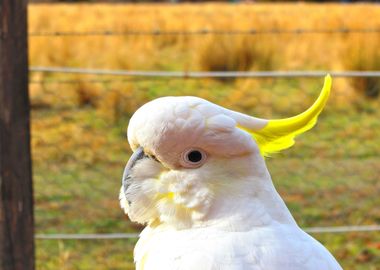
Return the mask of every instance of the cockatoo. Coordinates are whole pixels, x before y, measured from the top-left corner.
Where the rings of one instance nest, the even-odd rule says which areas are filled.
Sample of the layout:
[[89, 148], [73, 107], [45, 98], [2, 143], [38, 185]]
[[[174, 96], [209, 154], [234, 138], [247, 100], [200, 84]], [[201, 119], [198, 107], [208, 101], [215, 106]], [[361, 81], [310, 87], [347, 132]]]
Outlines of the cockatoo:
[[327, 75], [320, 95], [313, 105], [304, 112], [291, 118], [276, 120], [267, 120], [253, 117], [227, 109], [197, 97], [165, 97], [156, 99], [144, 105], [136, 111], [130, 120], [127, 135], [133, 153], [124, 170], [120, 195], [121, 206], [132, 221], [146, 224], [135, 247], [134, 258], [137, 270], [323, 270], [342, 269], [332, 255], [317, 241], [300, 229], [273, 185], [270, 175], [265, 164], [265, 157], [294, 145], [294, 137], [312, 128], [325, 105], [331, 88], [331, 77]]

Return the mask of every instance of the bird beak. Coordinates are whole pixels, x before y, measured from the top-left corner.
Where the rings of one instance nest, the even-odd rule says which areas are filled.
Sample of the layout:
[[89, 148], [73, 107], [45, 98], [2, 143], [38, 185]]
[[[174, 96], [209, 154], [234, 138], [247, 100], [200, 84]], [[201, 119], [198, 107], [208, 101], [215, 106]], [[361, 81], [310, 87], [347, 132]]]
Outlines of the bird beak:
[[131, 170], [138, 160], [142, 159], [145, 155], [144, 151], [142, 147], [139, 147], [132, 155], [128, 161], [124, 170], [124, 172], [122, 178], [122, 184], [124, 191], [125, 194], [130, 184], [129, 180], [131, 179], [130, 172]]

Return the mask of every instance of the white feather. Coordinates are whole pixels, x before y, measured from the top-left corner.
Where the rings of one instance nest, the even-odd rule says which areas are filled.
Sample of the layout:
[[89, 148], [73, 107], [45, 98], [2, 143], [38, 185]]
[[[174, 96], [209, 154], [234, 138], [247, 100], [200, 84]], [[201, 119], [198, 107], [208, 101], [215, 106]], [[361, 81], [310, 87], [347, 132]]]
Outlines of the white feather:
[[[153, 101], [140, 108], [131, 119], [128, 129], [128, 138], [132, 148], [143, 147], [145, 152], [156, 156], [160, 163], [150, 159], [139, 160], [129, 173], [130, 181], [126, 194], [122, 188], [120, 198], [121, 204], [132, 220], [147, 224], [136, 246], [134, 256], [138, 270], [287, 270], [337, 270], [341, 268], [331, 254], [319, 243], [300, 229], [297, 225], [283, 201], [275, 189], [265, 163], [256, 144], [247, 133], [236, 127], [235, 118], [238, 116], [248, 123], [254, 119], [228, 110], [204, 100], [192, 97], [168, 97]], [[207, 155], [200, 167], [186, 167], [182, 156], [190, 149], [202, 149]], [[266, 125], [265, 120], [255, 121], [254, 127], [259, 128]]]

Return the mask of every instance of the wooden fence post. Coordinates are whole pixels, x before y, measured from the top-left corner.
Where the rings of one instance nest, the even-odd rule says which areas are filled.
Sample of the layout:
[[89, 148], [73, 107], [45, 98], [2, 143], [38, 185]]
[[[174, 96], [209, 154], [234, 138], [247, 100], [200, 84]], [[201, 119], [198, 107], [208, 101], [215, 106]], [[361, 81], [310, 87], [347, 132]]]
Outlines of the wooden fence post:
[[27, 28], [27, 0], [0, 0], [0, 270], [29, 270], [34, 269], [34, 236], [32, 182], [30, 144], [30, 120], [28, 88]]

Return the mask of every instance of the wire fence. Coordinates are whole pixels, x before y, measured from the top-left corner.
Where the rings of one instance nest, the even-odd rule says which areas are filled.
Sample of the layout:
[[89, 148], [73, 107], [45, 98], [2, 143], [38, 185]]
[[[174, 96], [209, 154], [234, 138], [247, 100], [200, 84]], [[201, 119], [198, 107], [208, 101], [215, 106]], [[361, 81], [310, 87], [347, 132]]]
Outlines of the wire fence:
[[84, 74], [91, 75], [109, 75], [135, 77], [147, 77], [186, 78], [279, 78], [322, 77], [328, 74], [334, 77], [380, 77], [380, 71], [332, 71], [334, 70], [326, 71], [234, 71], [230, 72], [226, 71], [204, 72], [198, 71], [141, 71], [119, 70], [111, 70], [89, 69], [81, 68], [59, 67], [31, 67], [30, 71], [35, 72], [58, 73]]
[[138, 31], [114, 31], [110, 30], [98, 31], [85, 31], [81, 32], [69, 31], [36, 32], [30, 32], [29, 37], [54, 37], [77, 36], [165, 36], [180, 35], [184, 36], [193, 35], [243, 35], [269, 35], [292, 34], [343, 34], [360, 33], [364, 34], [373, 33], [380, 33], [380, 28], [371, 28], [355, 29], [349, 28], [327, 29], [312, 29], [300, 28], [298, 29], [268, 29], [264, 30], [260, 29], [236, 30], [220, 30], [202, 29], [191, 31], [179, 31], [171, 30], [173, 31], [164, 30]]
[[[322, 77], [328, 73], [335, 77], [365, 77], [374, 78], [380, 77], [380, 71], [290, 71], [275, 71], [235, 72], [197, 72], [175, 71], [165, 72], [167, 71], [139, 71], [117, 70], [107, 70], [61, 67], [31, 67], [30, 72], [63, 73], [68, 73], [92, 75], [96, 75], [100, 76], [107, 75], [132, 77], [127, 81], [130, 82], [137, 78], [144, 80], [152, 78], [182, 79], [191, 78], [201, 79], [204, 78], [234, 78], [238, 77], [247, 78], [306, 78]], [[137, 238], [138, 234], [111, 233], [113, 234], [37, 234], [35, 238], [43, 240], [48, 239], [78, 239], [76, 240], [85, 239], [89, 240], [94, 239], [124, 239]], [[380, 225], [363, 225], [361, 226], [354, 225], [350, 226], [321, 226], [305, 228], [304, 230], [310, 233], [336, 233], [359, 232], [375, 232], [380, 230]], [[85, 82], [96, 83], [106, 83], [114, 81], [116, 79], [103, 79], [105, 80], [96, 79], [88, 80], [84, 79], [82, 80], [53, 80], [31, 81], [31, 83], [39, 84], [50, 83], [68, 83], [68, 84]], [[101, 188], [99, 192], [105, 192]], [[119, 79], [118, 81], [124, 81]]]
[[[324, 70], [212, 71], [113, 70], [68, 67], [30, 66], [32, 105], [32, 139], [36, 201], [37, 232], [34, 238], [41, 240], [93, 240], [112, 240], [117, 252], [125, 249], [125, 241], [121, 244], [116, 243], [118, 239], [135, 241], [142, 227], [134, 225], [125, 219], [119, 207], [117, 198], [122, 170], [129, 155], [125, 137], [125, 132], [129, 117], [142, 104], [160, 95], [198, 95], [243, 112], [257, 116], [276, 117], [298, 113], [308, 106], [314, 99], [322, 77], [329, 73], [335, 78], [364, 81], [372, 92], [379, 93], [380, 70]], [[318, 235], [320, 241], [357, 241], [364, 247], [370, 238], [378, 242], [380, 214], [378, 210], [380, 185], [379, 148], [380, 129], [377, 100], [357, 100], [347, 92], [336, 91], [316, 129], [308, 133], [298, 141], [299, 145], [279, 158], [268, 161], [269, 169], [280, 192], [304, 230], [309, 233]], [[170, 31], [164, 30], [140, 31], [33, 31], [28, 34], [32, 38], [46, 37], [135, 36], [193, 36], [224, 35], [231, 39], [238, 35], [252, 35], [365, 34], [380, 34], [380, 28], [362, 28], [313, 29], [299, 28], [295, 29], [278, 29], [218, 30], [202, 29], [191, 31]], [[93, 247], [78, 241], [77, 246], [67, 246], [66, 250], [82, 252], [94, 257], [103, 252], [100, 247]], [[230, 78], [255, 79], [273, 79], [274, 82], [235, 83], [204, 80]], [[43, 251], [38, 255], [40, 261], [51, 260], [52, 241], [39, 241]], [[132, 242], [128, 242], [128, 249], [132, 255]], [[54, 255], [59, 257], [66, 252], [59, 251]], [[100, 85], [88, 87], [87, 83]], [[120, 82], [127, 85], [119, 87]], [[357, 237], [355, 233], [366, 236]], [[107, 86], [113, 82], [115, 86]], [[74, 256], [73, 260], [80, 260]]]
[[[139, 237], [139, 234], [135, 233], [114, 233], [110, 234], [37, 234], [34, 238], [41, 240], [86, 240], [119, 239], [135, 239]], [[324, 227], [320, 227], [302, 228], [306, 232], [315, 234], [322, 233], [337, 233], [360, 232], [375, 232], [380, 231], [380, 225], [368, 225], [366, 226], [346, 226]]]

